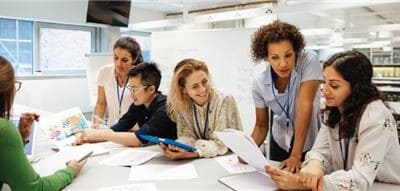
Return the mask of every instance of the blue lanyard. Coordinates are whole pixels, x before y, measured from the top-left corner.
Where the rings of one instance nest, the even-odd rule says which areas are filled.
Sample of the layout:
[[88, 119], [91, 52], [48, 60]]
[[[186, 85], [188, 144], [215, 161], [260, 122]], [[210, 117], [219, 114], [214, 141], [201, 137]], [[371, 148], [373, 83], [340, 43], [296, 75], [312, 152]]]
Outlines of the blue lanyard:
[[203, 134], [201, 134], [201, 131], [197, 116], [196, 108], [194, 102], [192, 102], [194, 115], [196, 124], [196, 127], [198, 131], [199, 135], [200, 133], [200, 138], [197, 134], [197, 131], [196, 133], [196, 137], [199, 138], [203, 139], [207, 139], [208, 131], [208, 120], [210, 104], [210, 100], [207, 105], [205, 121], [204, 125]]
[[350, 139], [348, 138], [344, 138], [344, 143], [345, 148], [343, 150], [342, 141], [341, 139], [340, 142], [339, 141], [341, 151], [342, 157], [343, 166], [344, 170], [347, 170], [348, 152], [349, 154], [349, 145]]
[[275, 100], [280, 107], [284, 113], [286, 117], [286, 126], [289, 127], [289, 123], [291, 123], [289, 112], [290, 106], [289, 94], [290, 92], [290, 77], [289, 80], [288, 85], [286, 98], [285, 107], [279, 102], [277, 98], [274, 90], [275, 88], [275, 79], [273, 75], [272, 78], [272, 84], [271, 89], [274, 96]]
[[120, 97], [119, 90], [119, 86], [117, 77], [114, 79], [116, 79], [117, 87], [116, 85], [117, 89], [117, 96], [119, 104], [119, 114], [121, 114], [121, 110], [122, 104], [123, 99], [125, 90], [126, 89], [128, 80], [126, 80], [122, 91], [122, 95]]

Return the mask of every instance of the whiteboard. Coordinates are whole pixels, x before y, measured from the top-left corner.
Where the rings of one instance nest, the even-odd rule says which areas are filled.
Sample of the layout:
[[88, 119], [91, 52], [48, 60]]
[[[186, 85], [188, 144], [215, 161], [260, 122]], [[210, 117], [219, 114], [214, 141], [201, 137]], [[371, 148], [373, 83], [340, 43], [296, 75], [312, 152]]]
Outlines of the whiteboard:
[[181, 60], [187, 58], [194, 58], [206, 62], [211, 74], [212, 81], [217, 88], [233, 95], [238, 105], [244, 129], [248, 134], [252, 131], [255, 121], [255, 107], [252, 99], [251, 88], [252, 73], [254, 72], [254, 64], [251, 60], [250, 53], [251, 36], [256, 29], [239, 29], [237, 30], [224, 30], [202, 31], [189, 31], [155, 32], [151, 34], [151, 59], [159, 65], [162, 72], [162, 79], [160, 88], [164, 93], [168, 93], [174, 67]]
[[113, 54], [111, 53], [89, 53], [85, 55], [88, 59], [88, 64], [86, 68], [86, 73], [88, 84], [88, 88], [90, 103], [90, 107], [94, 107], [97, 101], [97, 95], [98, 93], [97, 88], [98, 88], [97, 84], [97, 80], [99, 71], [103, 66], [113, 64]]

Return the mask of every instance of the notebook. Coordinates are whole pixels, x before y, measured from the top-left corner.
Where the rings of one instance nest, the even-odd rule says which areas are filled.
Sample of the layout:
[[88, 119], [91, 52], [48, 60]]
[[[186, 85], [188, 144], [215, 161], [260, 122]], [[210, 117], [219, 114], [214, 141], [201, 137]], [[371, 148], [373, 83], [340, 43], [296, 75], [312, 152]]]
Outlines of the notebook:
[[[31, 129], [32, 127], [31, 133], [29, 139], [29, 143], [24, 146], [24, 152], [27, 157], [31, 162], [34, 158], [36, 138], [36, 128], [33, 122]], [[19, 120], [20, 119], [14, 119], [10, 120], [12, 121], [16, 128], [18, 128]]]

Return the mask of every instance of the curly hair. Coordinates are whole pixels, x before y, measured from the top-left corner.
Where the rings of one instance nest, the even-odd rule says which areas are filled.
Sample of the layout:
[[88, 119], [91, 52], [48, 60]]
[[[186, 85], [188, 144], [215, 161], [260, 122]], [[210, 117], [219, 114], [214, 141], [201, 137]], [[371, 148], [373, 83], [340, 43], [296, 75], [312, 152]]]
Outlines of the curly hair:
[[303, 36], [300, 32], [298, 28], [293, 25], [277, 20], [272, 23], [267, 25], [264, 25], [257, 29], [257, 31], [252, 35], [251, 50], [251, 55], [254, 62], [257, 62], [264, 59], [268, 56], [268, 44], [273, 43], [279, 42], [285, 40], [289, 40], [291, 43], [296, 54], [296, 55], [302, 51], [305, 46], [305, 41]]
[[343, 138], [349, 138], [353, 136], [358, 127], [361, 116], [367, 105], [371, 102], [378, 99], [383, 99], [377, 88], [373, 85], [371, 80], [373, 72], [373, 68], [371, 63], [365, 55], [357, 51], [346, 51], [344, 52], [336, 53], [325, 62], [323, 68], [332, 67], [343, 77], [343, 79], [350, 83], [351, 89], [351, 93], [347, 99], [346, 98], [343, 104], [343, 112], [339, 111], [338, 107], [327, 107], [323, 112], [329, 117], [322, 122], [332, 128], [334, 128], [336, 124], [339, 124], [340, 139]]
[[14, 85], [15, 81], [15, 77], [14, 70], [10, 62], [6, 59], [1, 56], [0, 57], [0, 117], [3, 118], [9, 119], [10, 117], [10, 111], [13, 104], [13, 102], [15, 94], [15, 87]]

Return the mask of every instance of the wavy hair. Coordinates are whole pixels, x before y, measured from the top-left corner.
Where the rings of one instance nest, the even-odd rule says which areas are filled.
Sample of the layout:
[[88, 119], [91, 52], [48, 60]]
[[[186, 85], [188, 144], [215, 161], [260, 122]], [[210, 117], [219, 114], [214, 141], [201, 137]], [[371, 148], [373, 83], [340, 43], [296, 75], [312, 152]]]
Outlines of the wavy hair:
[[117, 49], [115, 48], [120, 48], [126, 50], [130, 53], [133, 60], [137, 59], [136, 60], [136, 61], [137, 62], [133, 63], [133, 66], [139, 65], [137, 64], [143, 63], [143, 58], [141, 48], [138, 42], [133, 38], [128, 36], [123, 36], [125, 37], [121, 37], [114, 43], [113, 50]]
[[360, 119], [367, 105], [371, 102], [378, 99], [383, 99], [377, 88], [372, 83], [371, 78], [372, 80], [373, 69], [372, 65], [368, 58], [363, 54], [357, 51], [346, 51], [344, 52], [336, 53], [325, 62], [323, 68], [332, 67], [343, 77], [343, 79], [350, 83], [351, 89], [351, 93], [348, 98], [346, 98], [343, 104], [342, 114], [337, 107], [327, 107], [323, 112], [329, 117], [322, 122], [332, 128], [334, 128], [336, 124], [339, 124], [340, 139], [343, 138], [349, 138], [353, 136], [359, 124]]
[[274, 43], [286, 40], [289, 40], [292, 45], [294, 50], [297, 56], [305, 47], [305, 41], [303, 36], [297, 27], [293, 25], [277, 20], [267, 25], [264, 25], [257, 29], [257, 31], [252, 35], [251, 48], [251, 55], [254, 62], [257, 62], [264, 59], [268, 56], [268, 46], [270, 43]]
[[[186, 94], [182, 93], [185, 87], [186, 82], [186, 78], [194, 72], [197, 71], [204, 71], [209, 77], [209, 71], [205, 63], [201, 61], [194, 59], [188, 58], [190, 59], [185, 59], [181, 61], [175, 66], [170, 88], [170, 90], [167, 101], [168, 103], [168, 112], [170, 116], [175, 121], [181, 113], [188, 111], [190, 104], [190, 97]], [[211, 90], [211, 85], [210, 88]]]
[[15, 81], [15, 77], [14, 70], [10, 62], [6, 59], [1, 56], [0, 57], [0, 117], [3, 118], [9, 119], [10, 117], [10, 111], [13, 104], [13, 102], [15, 94], [15, 87], [14, 85]]

